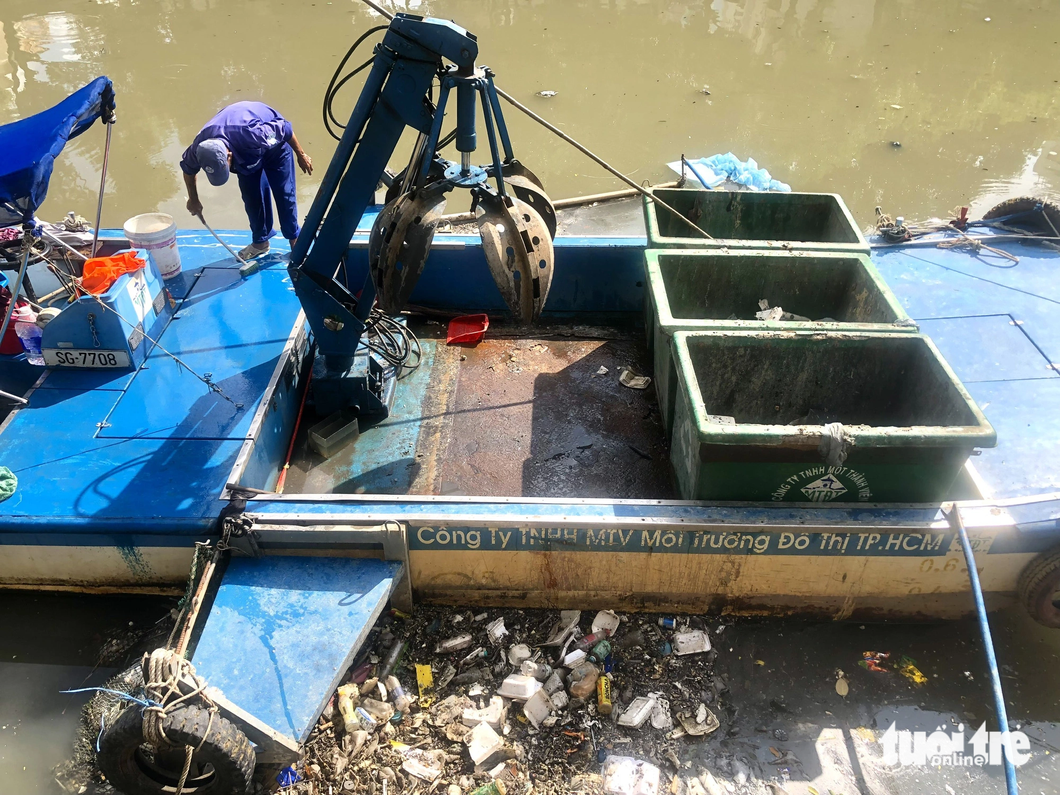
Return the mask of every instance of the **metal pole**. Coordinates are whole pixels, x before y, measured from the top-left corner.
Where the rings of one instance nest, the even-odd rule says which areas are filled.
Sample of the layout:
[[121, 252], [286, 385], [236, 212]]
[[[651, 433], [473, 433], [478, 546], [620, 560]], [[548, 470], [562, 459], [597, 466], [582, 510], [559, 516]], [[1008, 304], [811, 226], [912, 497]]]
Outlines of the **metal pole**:
[[96, 220], [94, 230], [90, 256], [95, 257], [97, 249], [99, 230], [101, 221], [101, 217], [108, 164], [113, 122], [106, 122], [106, 137], [104, 154], [102, 166], [101, 180], [97, 206]]
[[88, 258], [84, 255], [76, 250], [60, 239], [46, 230], [42, 230], [42, 234], [65, 249], [69, 252], [83, 260], [87, 261]]
[[28, 401], [26, 399], [1, 390], [0, 391], [0, 398], [5, 398], [14, 402], [21, 405], [27, 405]]
[[521, 103], [502, 89], [495, 86], [497, 93], [507, 101], [581, 152], [613, 175], [650, 200], [671, 213], [701, 236], [713, 240], [712, 236], [670, 205], [659, 199], [581, 144]]
[[206, 221], [203, 214], [199, 213], [196, 217], [197, 217], [214, 238], [244, 267], [248, 264], [243, 258], [218, 235]]
[[380, 6], [371, 0], [364, 0], [362, 1], [382, 16], [389, 20], [393, 20], [395, 15], [386, 9]]
[[[973, 551], [957, 503], [952, 503], [948, 511], [943, 510], [951, 527], [958, 533], [968, 570], [970, 583], [975, 603], [980, 631], [991, 681], [997, 716], [1003, 737], [1008, 737], [1009, 725], [1002, 687], [984, 600]], [[1018, 795], [1018, 785], [1016, 779], [1015, 768], [1008, 754], [1007, 743], [1002, 743], [1002, 758], [1008, 795]]]
[[14, 287], [11, 291], [11, 299], [4, 317], [2, 325], [0, 325], [0, 341], [4, 338], [20, 292], [24, 276], [27, 269], [32, 247], [32, 239], [28, 230], [25, 226], [23, 232], [24, 237], [23, 241], [24, 253], [23, 259], [15, 282]]

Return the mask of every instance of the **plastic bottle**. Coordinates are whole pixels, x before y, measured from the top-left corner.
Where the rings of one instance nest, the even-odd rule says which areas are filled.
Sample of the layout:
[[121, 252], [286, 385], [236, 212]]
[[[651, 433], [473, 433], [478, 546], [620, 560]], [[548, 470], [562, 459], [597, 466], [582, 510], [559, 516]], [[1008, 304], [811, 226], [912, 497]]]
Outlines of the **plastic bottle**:
[[395, 668], [402, 654], [407, 646], [407, 641], [399, 639], [395, 641], [383, 663], [379, 676], [381, 680], [386, 678]]
[[27, 361], [32, 365], [43, 366], [45, 362], [41, 350], [41, 344], [43, 332], [41, 328], [36, 325], [36, 315], [29, 306], [17, 308], [12, 315], [16, 333], [26, 353]]
[[600, 676], [596, 683], [597, 697], [597, 710], [602, 715], [607, 715], [611, 714], [613, 710], [612, 692], [611, 679], [607, 676]]
[[386, 683], [392, 703], [397, 711], [403, 714], [407, 712], [411, 704], [411, 700], [405, 693], [398, 679], [395, 676], [391, 675], [386, 678]]
[[504, 783], [500, 780], [494, 780], [474, 790], [470, 795], [507, 795], [507, 791]]
[[570, 673], [570, 680], [569, 692], [572, 698], [586, 699], [594, 692], [600, 671], [594, 664], [587, 662], [581, 662]]
[[546, 681], [553, 673], [553, 668], [546, 663], [529, 660], [524, 660], [521, 665], [520, 670], [523, 675], [530, 676], [542, 682]]
[[343, 685], [338, 690], [338, 698], [337, 703], [339, 711], [342, 716], [347, 734], [351, 734], [356, 731], [361, 729], [360, 723], [356, 715], [355, 711], [360, 701], [359, 688], [355, 685]]
[[587, 651], [593, 646], [600, 641], [610, 637], [610, 632], [603, 630], [598, 632], [592, 633], [583, 637], [575, 644], [575, 648], [583, 651]]
[[364, 710], [378, 723], [384, 723], [388, 721], [393, 717], [395, 710], [394, 705], [371, 698], [364, 698], [361, 702], [360, 708]]
[[612, 649], [611, 643], [606, 640], [602, 640], [595, 645], [589, 655], [590, 662], [602, 663], [607, 657], [611, 655]]
[[658, 625], [665, 629], [675, 629], [677, 623], [675, 618], [669, 617], [663, 617], [658, 619]]

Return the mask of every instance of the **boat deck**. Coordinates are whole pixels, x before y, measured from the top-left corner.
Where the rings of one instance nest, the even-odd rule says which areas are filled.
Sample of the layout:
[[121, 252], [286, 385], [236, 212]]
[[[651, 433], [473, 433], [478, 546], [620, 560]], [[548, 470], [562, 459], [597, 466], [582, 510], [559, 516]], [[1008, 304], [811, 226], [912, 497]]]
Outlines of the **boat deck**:
[[995, 245], [1019, 258], [1018, 265], [984, 251], [979, 256], [960, 249], [942, 249], [932, 246], [873, 250], [872, 260], [910, 315], [937, 346], [998, 433], [997, 447], [983, 451], [973, 464], [980, 477], [980, 489], [986, 498], [1022, 497], [1060, 491], [1060, 462], [1055, 453], [1060, 447], [1060, 295], [1060, 281], [1056, 277], [1060, 253], [1037, 244], [1001, 243]]
[[[303, 456], [289, 475], [288, 493], [392, 494], [529, 498], [673, 498], [668, 455], [651, 394], [620, 386], [619, 368], [650, 374], [637, 323], [643, 294], [642, 237], [557, 239], [557, 279], [567, 279], [545, 324], [525, 334], [495, 324], [478, 347], [445, 346], [442, 323], [424, 326], [424, 365], [403, 380], [392, 419], [363, 433], [356, 445], [326, 463]], [[244, 404], [238, 413], [158, 350], [139, 372], [49, 372], [39, 383], [28, 405], [3, 423], [4, 461], [19, 476], [19, 490], [0, 510], [0, 543], [71, 544], [71, 532], [112, 545], [117, 532], [129, 548], [213, 535], [225, 485], [298, 316], [298, 304], [287, 280], [281, 243], [249, 280], [236, 277], [234, 260], [206, 233], [183, 231], [179, 240], [186, 275], [172, 288], [183, 303], [160, 339], [167, 349], [212, 378]], [[999, 444], [974, 460], [982, 495], [995, 500], [1060, 492], [1060, 417], [1054, 408], [1060, 404], [1060, 283], [1054, 278], [1060, 254], [1043, 246], [1001, 243], [1020, 263], [931, 246], [876, 250], [872, 258], [909, 313], [938, 345], [998, 432]], [[484, 264], [476, 267], [467, 254], [478, 238], [441, 235], [412, 302], [420, 306], [460, 306], [460, 295], [479, 296], [491, 313], [500, 305]], [[364, 266], [366, 235], [358, 235], [351, 250], [350, 268]], [[1036, 510], [1038, 526], [1056, 529], [1058, 518], [1053, 508]], [[246, 233], [227, 232], [224, 237], [235, 247], [246, 242]], [[7, 360], [0, 371], [1, 379], [25, 364]], [[615, 316], [625, 317], [625, 332], [613, 332]], [[575, 314], [591, 327], [564, 326]], [[568, 267], [585, 259], [585, 270]]]
[[295, 445], [302, 453], [288, 473], [286, 493], [354, 493], [553, 498], [674, 499], [675, 493], [670, 474], [669, 453], [653, 389], [633, 389], [619, 384], [622, 367], [641, 375], [652, 372], [642, 335], [631, 330], [581, 329], [564, 326], [534, 329], [533, 336], [504, 336], [517, 331], [491, 326], [489, 338], [474, 346], [446, 346], [442, 326], [418, 324], [417, 333], [424, 335], [422, 365], [401, 381], [392, 418], [364, 430], [358, 441], [326, 460], [302, 444]]

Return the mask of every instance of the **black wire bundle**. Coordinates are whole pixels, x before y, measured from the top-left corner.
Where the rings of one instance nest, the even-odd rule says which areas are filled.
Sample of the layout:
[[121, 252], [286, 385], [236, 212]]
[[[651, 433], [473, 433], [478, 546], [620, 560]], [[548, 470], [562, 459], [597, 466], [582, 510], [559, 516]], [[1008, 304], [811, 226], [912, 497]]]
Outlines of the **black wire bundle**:
[[[366, 323], [365, 333], [361, 341], [369, 350], [382, 358], [397, 369], [397, 377], [400, 378], [418, 367], [422, 358], [420, 342], [414, 333], [404, 324], [384, 313], [377, 308], [373, 308]], [[409, 364], [409, 359], [413, 359], [413, 363]]]

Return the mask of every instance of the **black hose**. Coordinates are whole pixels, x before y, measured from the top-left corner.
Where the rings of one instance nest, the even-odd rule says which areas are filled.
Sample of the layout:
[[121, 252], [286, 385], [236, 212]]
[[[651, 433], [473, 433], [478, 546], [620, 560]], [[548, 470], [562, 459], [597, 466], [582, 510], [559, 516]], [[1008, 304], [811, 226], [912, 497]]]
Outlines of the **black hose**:
[[[330, 92], [325, 98], [325, 105], [327, 113], [326, 117], [330, 122], [338, 128], [344, 130], [346, 126], [335, 117], [333, 109], [333, 101], [339, 90], [350, 80], [366, 68], [374, 63], [374, 58], [370, 58], [359, 66], [353, 71], [345, 76], [332, 88]], [[335, 134], [329, 128], [329, 132], [334, 137], [339, 138]]]
[[337, 87], [336, 84], [342, 71], [358, 47], [372, 34], [386, 30], [388, 26], [374, 26], [361, 35], [349, 49], [341, 60], [332, 77], [325, 92], [322, 110], [324, 125], [329, 134], [338, 141], [342, 136], [335, 133], [331, 126], [332, 121], [339, 129], [344, 129], [344, 125], [337, 121], [332, 112], [331, 107], [335, 94], [344, 83], [371, 63], [373, 59], [370, 59], [359, 67], [352, 73], [346, 76]]

